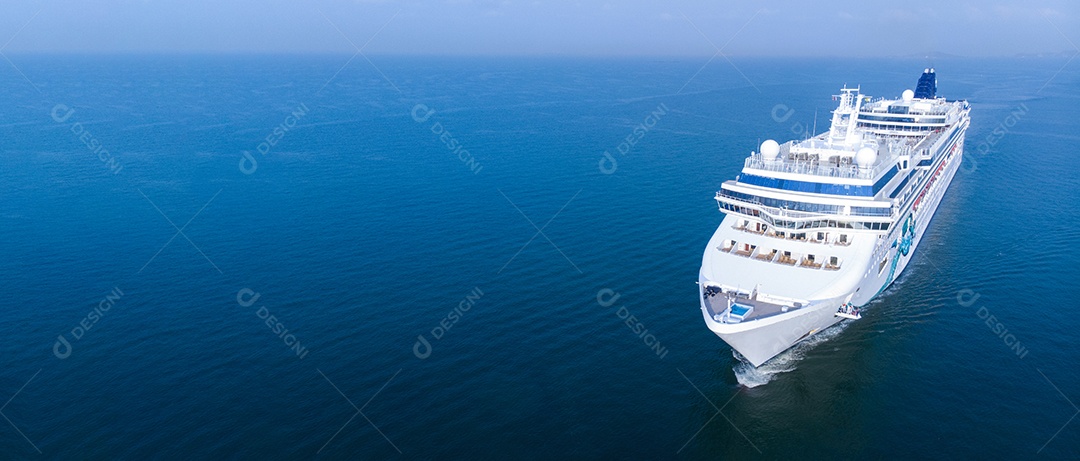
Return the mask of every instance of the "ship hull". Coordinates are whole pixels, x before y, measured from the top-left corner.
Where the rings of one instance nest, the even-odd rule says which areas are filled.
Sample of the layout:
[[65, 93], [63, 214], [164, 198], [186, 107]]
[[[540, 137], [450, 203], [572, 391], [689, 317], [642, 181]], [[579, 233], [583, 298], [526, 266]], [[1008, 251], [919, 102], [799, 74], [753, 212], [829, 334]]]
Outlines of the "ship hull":
[[826, 303], [778, 318], [773, 322], [759, 324], [747, 329], [730, 328], [725, 324], [716, 321], [710, 317], [707, 309], [703, 308], [706, 323], [715, 334], [740, 354], [755, 367], [760, 366], [770, 359], [789, 349], [800, 342], [837, 323], [842, 319], [834, 315], [841, 302], [837, 301], [833, 303]]

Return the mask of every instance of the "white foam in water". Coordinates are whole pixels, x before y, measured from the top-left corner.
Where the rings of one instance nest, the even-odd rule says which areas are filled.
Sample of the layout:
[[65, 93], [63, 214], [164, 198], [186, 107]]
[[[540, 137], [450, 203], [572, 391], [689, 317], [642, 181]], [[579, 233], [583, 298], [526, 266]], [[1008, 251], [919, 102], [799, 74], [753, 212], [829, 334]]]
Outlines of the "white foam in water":
[[795, 370], [797, 363], [805, 357], [806, 353], [818, 345], [839, 335], [846, 327], [847, 322], [842, 322], [817, 333], [769, 360], [760, 367], [754, 367], [738, 352], [732, 349], [733, 355], [738, 361], [733, 368], [737, 381], [742, 385], [748, 388], [760, 386], [769, 382], [777, 375]]

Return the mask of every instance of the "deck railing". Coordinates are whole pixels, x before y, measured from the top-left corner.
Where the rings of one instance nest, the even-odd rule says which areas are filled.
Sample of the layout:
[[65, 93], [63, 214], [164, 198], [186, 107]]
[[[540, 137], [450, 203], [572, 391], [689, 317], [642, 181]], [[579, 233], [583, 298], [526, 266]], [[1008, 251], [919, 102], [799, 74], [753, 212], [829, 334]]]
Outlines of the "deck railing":
[[821, 159], [792, 160], [788, 158], [795, 141], [790, 141], [781, 145], [779, 154], [775, 160], [766, 161], [760, 153], [752, 153], [744, 162], [744, 168], [751, 168], [760, 170], [820, 176], [838, 178], [865, 179], [873, 179], [893, 164], [893, 158], [900, 154], [909, 152], [897, 152], [887, 158], [879, 158], [877, 164], [870, 168], [861, 168], [851, 163], [837, 165]]

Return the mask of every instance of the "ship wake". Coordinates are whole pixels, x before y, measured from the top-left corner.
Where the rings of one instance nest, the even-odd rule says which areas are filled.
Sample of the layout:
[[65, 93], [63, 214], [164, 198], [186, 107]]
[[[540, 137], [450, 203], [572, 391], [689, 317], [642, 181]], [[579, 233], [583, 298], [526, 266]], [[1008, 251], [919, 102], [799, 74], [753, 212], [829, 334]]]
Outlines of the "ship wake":
[[752, 388], [767, 384], [780, 374], [793, 371], [797, 368], [797, 364], [813, 349], [820, 344], [828, 341], [840, 335], [846, 328], [847, 322], [841, 322], [826, 329], [798, 343], [792, 347], [769, 360], [759, 367], [755, 367], [738, 352], [732, 349], [733, 356], [737, 361], [732, 368], [739, 384], [748, 388]]

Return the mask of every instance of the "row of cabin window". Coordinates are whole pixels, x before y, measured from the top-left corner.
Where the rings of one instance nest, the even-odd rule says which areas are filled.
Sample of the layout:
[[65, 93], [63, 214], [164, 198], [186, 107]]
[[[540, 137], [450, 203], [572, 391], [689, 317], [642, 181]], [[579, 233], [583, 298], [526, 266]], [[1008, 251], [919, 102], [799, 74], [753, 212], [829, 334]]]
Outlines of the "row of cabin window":
[[743, 174], [738, 177], [738, 182], [758, 186], [792, 191], [836, 195], [851, 196], [873, 196], [875, 192], [873, 186], [844, 185], [780, 179], [747, 174]]
[[[841, 214], [843, 210], [843, 206], [837, 205], [828, 205], [762, 197], [755, 195], [727, 190], [720, 190], [720, 195], [766, 206], [796, 211], [819, 213]], [[849, 208], [852, 215], [863, 216], [877, 216], [886, 217], [891, 216], [891, 209], [886, 207], [866, 207], [854, 206]]]
[[737, 177], [737, 181], [741, 183], [763, 187], [800, 192], [848, 196], [873, 196], [898, 173], [899, 169], [895, 166], [885, 174], [872, 186], [862, 185], [834, 184], [765, 177], [751, 174], [742, 174]]
[[[868, 230], [888, 230], [891, 223], [871, 222], [850, 222], [830, 220], [801, 221], [801, 222], [781, 220], [773, 220], [774, 227], [788, 229], [834, 228]], [[760, 213], [758, 210], [721, 202], [719, 207], [726, 211], [752, 216], [760, 217]]]

